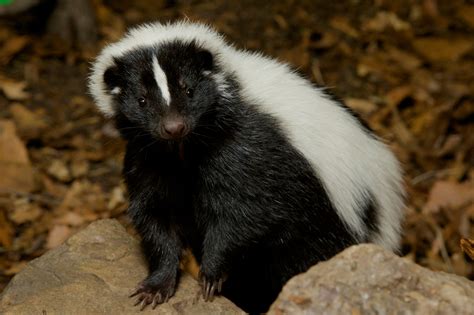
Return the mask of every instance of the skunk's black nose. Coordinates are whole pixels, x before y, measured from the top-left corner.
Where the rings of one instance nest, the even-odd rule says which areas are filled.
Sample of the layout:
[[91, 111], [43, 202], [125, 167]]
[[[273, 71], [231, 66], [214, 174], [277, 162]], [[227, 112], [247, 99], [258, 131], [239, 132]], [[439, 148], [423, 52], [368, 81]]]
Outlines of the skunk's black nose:
[[175, 117], [169, 117], [165, 118], [162, 124], [162, 129], [161, 136], [166, 139], [177, 139], [183, 137], [187, 134], [187, 127], [185, 122], [183, 118], [178, 116], [173, 116]]

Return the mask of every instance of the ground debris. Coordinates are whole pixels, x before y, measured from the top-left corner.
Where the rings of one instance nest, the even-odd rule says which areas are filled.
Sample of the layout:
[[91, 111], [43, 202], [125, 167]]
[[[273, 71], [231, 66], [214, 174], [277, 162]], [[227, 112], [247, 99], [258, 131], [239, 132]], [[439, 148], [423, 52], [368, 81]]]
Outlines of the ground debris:
[[0, 75], [0, 90], [2, 90], [5, 96], [10, 100], [16, 101], [20, 101], [28, 99], [30, 96], [30, 94], [24, 90], [27, 86], [27, 83], [24, 81], [18, 81], [7, 78], [1, 77]]
[[0, 290], [26, 262], [37, 257], [89, 223], [100, 218], [114, 217], [126, 223], [126, 192], [121, 179], [121, 168], [124, 146], [110, 120], [102, 118], [87, 95], [86, 82], [90, 60], [102, 46], [121, 37], [127, 26], [157, 19], [163, 21], [186, 17], [212, 24], [240, 47], [259, 50], [288, 62], [316, 83], [327, 86], [365, 120], [392, 148], [403, 165], [408, 196], [407, 217], [402, 249], [404, 256], [432, 269], [453, 272], [474, 280], [474, 266], [467, 256], [471, 253], [474, 230], [474, 200], [472, 187], [474, 180], [474, 40], [474, 6], [466, 1], [373, 1], [328, 2], [323, 0], [279, 1], [158, 1], [142, 0], [134, 2], [95, 0], [93, 4], [97, 19], [99, 45], [82, 49], [69, 47], [31, 28], [0, 21], [0, 252]]
[[28, 154], [27, 150], [23, 143], [17, 135], [15, 126], [13, 122], [8, 120], [0, 120], [0, 192], [14, 191], [29, 192], [35, 189], [35, 181], [33, 169]]
[[460, 243], [463, 253], [464, 251], [474, 262], [474, 240], [465, 238], [461, 238]]

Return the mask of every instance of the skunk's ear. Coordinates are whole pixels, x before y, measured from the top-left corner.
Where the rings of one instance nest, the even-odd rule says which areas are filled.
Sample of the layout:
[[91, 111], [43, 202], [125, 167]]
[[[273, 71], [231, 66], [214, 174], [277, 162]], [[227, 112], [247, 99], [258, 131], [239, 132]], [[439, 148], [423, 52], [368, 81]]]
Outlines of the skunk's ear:
[[204, 50], [200, 50], [197, 54], [197, 60], [198, 62], [205, 71], [209, 71], [213, 69], [214, 64], [214, 60], [213, 56], [210, 51]]
[[112, 65], [114, 66], [111, 66], [104, 72], [103, 79], [108, 91], [112, 92], [117, 90], [117, 88], [121, 88], [123, 83], [121, 78], [119, 69], [117, 65]]

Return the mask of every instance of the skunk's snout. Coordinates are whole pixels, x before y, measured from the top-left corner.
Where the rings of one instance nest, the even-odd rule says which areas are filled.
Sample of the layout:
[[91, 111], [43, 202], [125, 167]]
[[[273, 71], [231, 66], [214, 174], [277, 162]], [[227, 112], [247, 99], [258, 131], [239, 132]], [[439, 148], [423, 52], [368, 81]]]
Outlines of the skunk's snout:
[[173, 115], [163, 118], [160, 131], [160, 136], [164, 139], [170, 140], [173, 139], [179, 139], [187, 135], [189, 128], [185, 120], [182, 116]]

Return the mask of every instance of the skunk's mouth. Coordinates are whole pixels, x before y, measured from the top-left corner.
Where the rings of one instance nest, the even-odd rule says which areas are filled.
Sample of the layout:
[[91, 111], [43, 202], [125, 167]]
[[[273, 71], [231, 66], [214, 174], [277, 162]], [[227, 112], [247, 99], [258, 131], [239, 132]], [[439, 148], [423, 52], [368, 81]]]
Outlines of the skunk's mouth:
[[168, 140], [167, 142], [167, 146], [170, 153], [177, 154], [180, 160], [184, 160], [185, 156], [185, 146], [184, 141], [174, 140]]
[[185, 157], [185, 153], [184, 146], [183, 142], [179, 142], [178, 145], [178, 155], [181, 160], [184, 160]]

